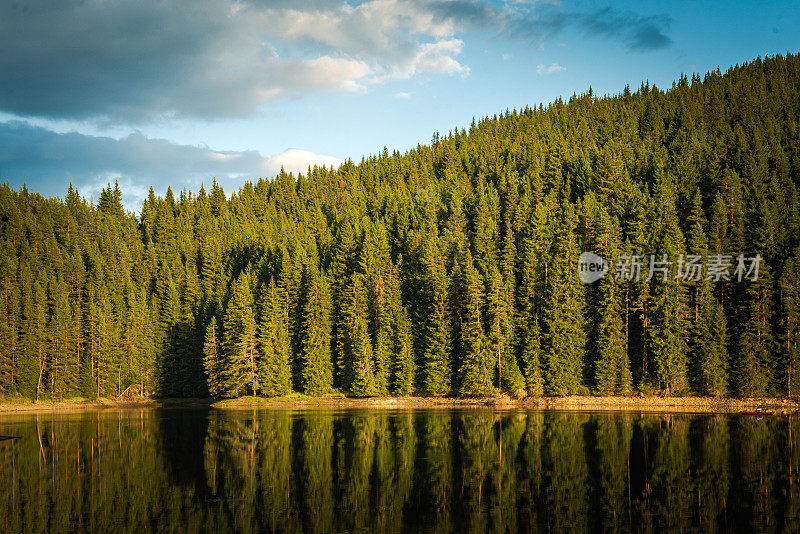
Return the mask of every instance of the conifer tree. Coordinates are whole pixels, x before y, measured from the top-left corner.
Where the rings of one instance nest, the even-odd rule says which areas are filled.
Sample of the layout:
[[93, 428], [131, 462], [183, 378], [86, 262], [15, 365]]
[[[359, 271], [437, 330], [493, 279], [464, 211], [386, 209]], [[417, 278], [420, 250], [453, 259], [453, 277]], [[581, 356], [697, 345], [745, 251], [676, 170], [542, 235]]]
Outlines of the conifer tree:
[[224, 361], [219, 341], [217, 323], [216, 319], [212, 318], [206, 329], [204, 341], [204, 367], [207, 383], [207, 388], [210, 395], [215, 398], [222, 397], [225, 391], [224, 382]]
[[[796, 310], [800, 160], [796, 148], [799, 55], [766, 58], [688, 82], [685, 76], [668, 91], [643, 83], [639, 91], [599, 99], [592, 94], [486, 118], [403, 154], [388, 152], [334, 169], [319, 167], [246, 183], [228, 198], [217, 182], [197, 193], [168, 189], [162, 198], [151, 189], [137, 216], [124, 210], [120, 186], [108, 184], [92, 204], [70, 186], [63, 201], [0, 183], [0, 394], [42, 398], [79, 394], [89, 397], [134, 393], [165, 395], [206, 395], [201, 344], [206, 327], [217, 319], [219, 394], [269, 394], [265, 359], [257, 360], [255, 379], [229, 392], [226, 373], [243, 374], [227, 364], [229, 335], [255, 331], [256, 353], [285, 344], [284, 327], [268, 331], [270, 321], [287, 322], [292, 388], [302, 391], [351, 390], [359, 369], [359, 392], [444, 395], [486, 389], [482, 362], [489, 361], [490, 386], [516, 394], [521, 372], [527, 394], [626, 391], [622, 342], [639, 390], [710, 395], [795, 393], [798, 376]], [[646, 255], [641, 281], [579, 286], [573, 263], [581, 250], [594, 250], [604, 257]], [[676, 276], [681, 259], [740, 254], [763, 256], [759, 281], [686, 279]], [[235, 314], [239, 272], [254, 271], [249, 287], [260, 287], [259, 302]], [[649, 254], [671, 261], [665, 280], [646, 280]], [[286, 288], [286, 314], [268, 311], [269, 279], [275, 292]], [[229, 332], [219, 324], [223, 318], [249, 327]], [[330, 280], [331, 290], [308, 291]], [[350, 282], [360, 277], [357, 299]]]
[[376, 395], [378, 391], [375, 378], [375, 362], [373, 358], [373, 350], [369, 333], [367, 299], [366, 289], [363, 281], [364, 277], [359, 273], [355, 273], [345, 294], [345, 302], [343, 308], [344, 321], [345, 357], [345, 366], [348, 370], [347, 376], [351, 377], [351, 382], [342, 384], [353, 394], [357, 396], [365, 396]]
[[598, 311], [599, 315], [598, 335], [597, 339], [598, 355], [595, 364], [595, 379], [597, 392], [604, 394], [611, 394], [626, 395], [630, 393], [632, 380], [625, 341], [624, 325], [617, 296], [619, 289], [611, 274], [607, 274], [600, 282], [601, 298], [600, 307]]
[[[721, 307], [714, 296], [707, 272], [699, 272], [699, 280], [688, 265], [691, 260], [699, 258], [702, 266], [708, 263], [709, 243], [704, 229], [707, 224], [702, 205], [702, 195], [699, 188], [694, 191], [691, 210], [688, 219], [689, 226], [687, 254], [685, 260], [684, 273], [689, 274], [692, 279], [686, 282], [690, 292], [689, 304], [690, 308], [690, 361], [688, 365], [693, 390], [705, 395], [718, 396], [725, 394], [727, 386], [727, 334], [725, 320]], [[722, 252], [724, 229], [722, 234], [712, 239], [716, 255]], [[724, 211], [721, 206], [715, 209]], [[722, 202], [718, 196], [717, 201]]]
[[244, 394], [256, 395], [259, 390], [258, 369], [261, 358], [258, 350], [257, 335], [257, 328], [253, 308], [253, 300], [248, 271], [242, 271], [234, 283], [230, 300], [224, 314], [222, 351], [224, 356], [224, 385], [223, 394], [235, 397]]
[[301, 383], [303, 392], [309, 395], [322, 395], [328, 393], [332, 389], [333, 373], [330, 345], [331, 326], [330, 321], [330, 311], [331, 307], [329, 286], [325, 276], [314, 265], [306, 268], [304, 276], [305, 302], [303, 309], [303, 322], [300, 335], [302, 342], [300, 358], [301, 362]]
[[443, 259], [436, 239], [430, 239], [425, 245], [423, 261], [425, 272], [424, 278], [426, 295], [428, 302], [428, 311], [426, 317], [423, 363], [423, 391], [430, 395], [445, 395], [451, 391], [450, 335], [451, 321], [448, 305], [446, 274], [444, 268]]
[[580, 254], [574, 232], [575, 224], [575, 217], [571, 206], [567, 205], [562, 209], [561, 227], [553, 244], [553, 262], [545, 284], [547, 298], [543, 332], [546, 340], [542, 353], [544, 365], [544, 392], [553, 395], [577, 394], [581, 381], [586, 341], [584, 313], [584, 300], [583, 289], [577, 275], [577, 262]]
[[785, 263], [780, 283], [780, 293], [782, 322], [782, 335], [780, 351], [784, 353], [782, 365], [784, 372], [784, 382], [786, 391], [789, 396], [795, 395], [798, 390], [798, 379], [800, 379], [800, 248], [797, 248], [792, 258], [788, 258]]
[[647, 332], [647, 340], [654, 366], [654, 374], [658, 387], [667, 394], [686, 392], [688, 388], [687, 377], [687, 357], [686, 320], [687, 316], [686, 289], [677, 279], [677, 268], [675, 261], [683, 251], [683, 236], [679, 228], [672, 185], [668, 177], [660, 177], [653, 209], [653, 216], [656, 226], [653, 230], [652, 249], [657, 252], [649, 257], [648, 276], [652, 277], [650, 282], [652, 299], [650, 310], [651, 323]]
[[494, 265], [491, 269], [490, 284], [486, 300], [489, 329], [487, 340], [487, 347], [492, 367], [496, 366], [496, 371], [492, 374], [496, 375], [498, 389], [504, 389], [516, 395], [524, 388], [524, 380], [510, 342], [512, 332], [509, 316], [508, 292], [503, 285], [501, 274]]
[[407, 309], [398, 301], [392, 308], [392, 319], [393, 325], [391, 342], [394, 358], [392, 385], [391, 392], [395, 395], [409, 395], [414, 393], [414, 381], [416, 369], [412, 343], [411, 322]]
[[727, 328], [727, 321], [721, 305], [715, 298], [709, 280], [703, 280], [700, 284], [697, 296], [698, 314], [693, 327], [693, 338], [694, 344], [692, 350], [695, 362], [692, 368], [697, 383], [696, 390], [699, 394], [714, 396], [722, 396], [726, 394], [728, 389], [727, 348], [728, 341]]
[[461, 333], [462, 358], [459, 369], [460, 373], [460, 394], [465, 395], [487, 395], [493, 393], [492, 378], [492, 358], [483, 329], [483, 325], [481, 317], [482, 295], [481, 283], [476, 269], [473, 264], [471, 255], [467, 249], [460, 259], [466, 282], [466, 291], [465, 308], [463, 312], [464, 321]]
[[531, 221], [527, 224], [526, 235], [520, 248], [520, 283], [518, 287], [518, 308], [515, 323], [517, 330], [516, 338], [518, 343], [517, 352], [522, 363], [526, 390], [529, 395], [538, 396], [544, 394], [544, 381], [541, 321], [545, 307], [544, 286], [547, 280], [551, 237], [550, 219], [550, 206], [541, 201], [531, 214]]
[[262, 356], [258, 371], [258, 379], [260, 386], [260, 394], [267, 396], [280, 396], [288, 394], [291, 390], [290, 346], [288, 308], [288, 297], [286, 289], [280, 282], [274, 282], [270, 281], [266, 290], [259, 328], [259, 343]]
[[767, 265], [760, 265], [758, 281], [748, 283], [746, 291], [746, 301], [743, 312], [743, 330], [739, 335], [738, 357], [735, 370], [736, 389], [739, 395], [745, 397], [754, 397], [773, 393], [775, 385], [773, 371], [775, 367], [775, 350], [772, 323], [774, 308], [772, 289], [772, 275]]
[[68, 334], [68, 327], [72, 319], [66, 292], [66, 286], [59, 277], [50, 287], [50, 318], [48, 322], [48, 354], [49, 364], [47, 380], [49, 393], [62, 398], [68, 391], [74, 378], [66, 364], [70, 361], [69, 353], [71, 349]]

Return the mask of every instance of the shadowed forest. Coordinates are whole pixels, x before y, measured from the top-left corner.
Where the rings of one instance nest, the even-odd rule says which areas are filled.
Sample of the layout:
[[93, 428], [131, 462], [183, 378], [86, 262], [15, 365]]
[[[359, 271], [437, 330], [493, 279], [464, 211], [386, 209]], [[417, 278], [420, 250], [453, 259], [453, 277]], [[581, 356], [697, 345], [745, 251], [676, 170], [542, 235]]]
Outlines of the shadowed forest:
[[[162, 199], [151, 191], [137, 216], [123, 210], [119, 187], [108, 185], [94, 204], [81, 197], [71, 185], [63, 200], [0, 185], [0, 395], [57, 398], [137, 394], [179, 397], [348, 393], [354, 395], [534, 395], [655, 393], [750, 396], [795, 394], [800, 374], [800, 55], [760, 59], [727, 70], [680, 78], [668, 89], [647, 84], [602, 98], [588, 91], [571, 98], [482, 119], [403, 154], [386, 150], [357, 163], [258, 180], [229, 195], [217, 182], [196, 192], [168, 190]], [[579, 282], [576, 265], [581, 251], [596, 251], [613, 266], [621, 255], [762, 255], [758, 281], [676, 280], [676, 264], [662, 280]], [[236, 426], [212, 428], [205, 447], [206, 490], [271, 502], [292, 494], [248, 495], [246, 480], [259, 470], [247, 439], [226, 458], [216, 443], [261, 430]], [[331, 442], [311, 439], [301, 455], [285, 458], [287, 478], [291, 461], [331, 483], [301, 493], [320, 523], [307, 530], [345, 529], [367, 520], [356, 516], [334, 528], [333, 480], [315, 457], [332, 453]], [[380, 449], [371, 437], [349, 460], [355, 486], [335, 494], [354, 501], [407, 492], [371, 493], [370, 487], [386, 483], [411, 486], [411, 481], [382, 480]], [[466, 456], [466, 465], [446, 465], [462, 474], [466, 502], [481, 498], [482, 458]], [[661, 476], [662, 491], [688, 492], [690, 487], [669, 483], [689, 457], [665, 461], [646, 476]], [[241, 480], [214, 480], [213, 462], [241, 462]], [[531, 423], [508, 421], [503, 446], [511, 446]], [[664, 438], [683, 440], [690, 451], [688, 424], [677, 420]], [[585, 461], [547, 467], [554, 476], [572, 477], [561, 470], [589, 469]], [[675, 506], [652, 514], [677, 514], [694, 497], [675, 494]], [[332, 440], [333, 427], [311, 423], [295, 433], [317, 432]], [[526, 505], [502, 499], [498, 477], [497, 514]], [[547, 481], [526, 472], [532, 495], [541, 495]], [[454, 489], [448, 481], [430, 490], [446, 503]], [[611, 460], [602, 481], [616, 485], [620, 467]], [[602, 432], [631, 432], [631, 425], [595, 429], [598, 449]], [[581, 436], [587, 424], [565, 423], [567, 434]], [[191, 499], [179, 484], [164, 499]], [[115, 479], [108, 479], [91, 491], [114, 491]], [[572, 506], [572, 500], [550, 495], [552, 506]], [[400, 513], [401, 504], [386, 502], [385, 513]], [[559, 433], [547, 442], [574, 442]], [[496, 431], [492, 422], [484, 430], [488, 440]], [[574, 491], [589, 491], [575, 478]], [[620, 510], [605, 510], [618, 522]], [[100, 450], [95, 468], [104, 469]]]

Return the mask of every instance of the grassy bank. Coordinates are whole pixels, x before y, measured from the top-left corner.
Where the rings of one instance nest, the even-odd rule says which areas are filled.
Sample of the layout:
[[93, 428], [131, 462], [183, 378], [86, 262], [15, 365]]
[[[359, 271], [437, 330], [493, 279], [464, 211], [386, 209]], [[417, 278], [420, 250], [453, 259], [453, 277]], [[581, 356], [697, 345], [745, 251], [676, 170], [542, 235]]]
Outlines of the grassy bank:
[[443, 408], [540, 409], [602, 411], [713, 413], [732, 413], [755, 410], [759, 408], [781, 413], [800, 411], [800, 400], [784, 398], [757, 398], [743, 399], [725, 398], [638, 396], [634, 397], [600, 396], [541, 397], [521, 399], [515, 399], [505, 396], [478, 398], [418, 397], [381, 397], [359, 398], [341, 396], [309, 397], [293, 395], [287, 397], [269, 398], [245, 397], [220, 401], [213, 404], [214, 408], [229, 409], [243, 409], [259, 407], [312, 408], [356, 408], [389, 409]]
[[141, 397], [114, 399], [105, 398], [87, 399], [78, 397], [66, 399], [50, 399], [34, 402], [29, 399], [17, 397], [9, 398], [0, 398], [0, 414], [7, 413], [32, 412], [61, 412], [65, 413], [96, 410], [159, 407], [197, 406], [208, 406], [213, 402], [209, 399], [160, 399]]
[[800, 412], [800, 400], [784, 398], [750, 398], [746, 399], [726, 398], [638, 396], [625, 397], [611, 396], [606, 397], [598, 396], [541, 397], [521, 399], [515, 399], [505, 396], [474, 398], [427, 397], [378, 397], [360, 398], [337, 395], [315, 397], [294, 394], [284, 397], [266, 398], [249, 396], [215, 402], [208, 399], [154, 399], [150, 398], [114, 399], [86, 399], [78, 398], [42, 401], [35, 403], [23, 398], [0, 398], [0, 413], [35, 412], [68, 412], [94, 410], [152, 407], [209, 406], [219, 409], [286, 408], [299, 409], [441, 409], [464, 408], [487, 409], [543, 409], [589, 411], [664, 412], [703, 413], [732, 413], [765, 409], [781, 414]]

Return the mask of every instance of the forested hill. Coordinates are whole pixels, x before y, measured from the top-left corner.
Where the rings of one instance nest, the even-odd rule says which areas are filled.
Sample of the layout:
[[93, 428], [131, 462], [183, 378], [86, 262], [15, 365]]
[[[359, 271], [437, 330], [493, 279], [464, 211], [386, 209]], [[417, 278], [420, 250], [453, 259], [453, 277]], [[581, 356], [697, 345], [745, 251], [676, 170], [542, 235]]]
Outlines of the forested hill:
[[[501, 389], [517, 394], [629, 394], [637, 391], [748, 396], [797, 392], [800, 328], [800, 56], [789, 54], [677, 81], [669, 91], [647, 85], [600, 99], [591, 93], [486, 119], [403, 154], [389, 152], [335, 169], [311, 169], [307, 176], [281, 175], [249, 184], [229, 196], [216, 183], [208, 190], [148, 197], [138, 218], [122, 210], [119, 189], [109, 186], [94, 207], [70, 188], [65, 200], [48, 199], [24, 189], [0, 188], [0, 393], [10, 396], [114, 396], [124, 392], [179, 396], [281, 395], [293, 390], [309, 393], [483, 395]], [[679, 277], [679, 254], [732, 259], [731, 280], [686, 280]], [[614, 281], [617, 259], [651, 254], [672, 258], [668, 276]], [[578, 279], [577, 262], [582, 250], [602, 255], [612, 268], [602, 281], [584, 285]], [[757, 281], [735, 279], [738, 254], [763, 257]]]

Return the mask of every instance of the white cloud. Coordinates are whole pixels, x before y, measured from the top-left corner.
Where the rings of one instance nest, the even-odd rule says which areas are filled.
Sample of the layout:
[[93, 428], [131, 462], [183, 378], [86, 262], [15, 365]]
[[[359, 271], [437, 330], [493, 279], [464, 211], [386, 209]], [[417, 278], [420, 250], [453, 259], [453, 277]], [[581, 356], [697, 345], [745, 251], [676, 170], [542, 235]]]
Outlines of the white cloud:
[[413, 92], [398, 92], [393, 95], [394, 98], [401, 99], [409, 99], [413, 96]]
[[148, 123], [185, 117], [210, 119], [253, 115], [261, 105], [274, 99], [321, 91], [365, 92], [369, 86], [390, 78], [406, 79], [421, 74], [466, 75], [469, 70], [456, 59], [464, 43], [453, 37], [459, 26], [457, 17], [437, 15], [430, 7], [442, 0], [368, 0], [354, 7], [345, 2], [233, 0], [119, 0], [115, 2], [68, 2], [51, 6], [43, 0], [29, 0], [24, 9], [17, 3], [0, 3], [0, 70], [5, 76], [0, 88], [0, 109], [19, 117], [91, 120], [112, 124]]
[[548, 67], [543, 64], [539, 64], [536, 69], [538, 75], [550, 74], [558, 72], [566, 71], [566, 68], [560, 65], [556, 62], [552, 62]]
[[344, 0], [137, 0], [50, 2], [46, 0], [27, 0], [23, 2], [0, 2], [0, 109], [15, 116], [69, 120], [87, 120], [115, 125], [154, 122], [186, 117], [209, 119], [250, 116], [271, 100], [319, 91], [365, 92], [375, 83], [424, 75], [468, 76], [470, 68], [460, 59], [466, 36], [481, 33], [485, 36], [521, 40], [540, 47], [569, 27], [589, 35], [621, 41], [631, 50], [656, 50], [672, 44], [664, 32], [670, 21], [664, 17], [645, 17], [611, 8], [575, 12], [544, 3], [491, 2], [487, 0], [366, 0], [352, 4]]
[[309, 167], [337, 167], [342, 164], [342, 160], [337, 158], [318, 154], [304, 150], [294, 148], [290, 148], [279, 154], [265, 158], [265, 167], [273, 172], [269, 174], [276, 174], [282, 167], [285, 172], [301, 173], [305, 174]]

